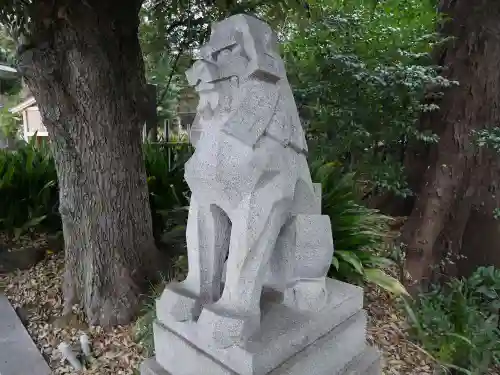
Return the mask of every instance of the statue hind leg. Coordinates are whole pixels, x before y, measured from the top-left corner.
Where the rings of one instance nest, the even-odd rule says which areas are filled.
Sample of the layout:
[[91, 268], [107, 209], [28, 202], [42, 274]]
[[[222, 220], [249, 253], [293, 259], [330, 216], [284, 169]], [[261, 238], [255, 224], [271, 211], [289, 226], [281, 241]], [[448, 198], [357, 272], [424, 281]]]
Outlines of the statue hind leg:
[[219, 299], [221, 290], [221, 280], [224, 261], [229, 247], [229, 238], [231, 225], [228, 216], [215, 204], [202, 205], [192, 196], [190, 205], [187, 228], [188, 274], [184, 282], [168, 284], [158, 302], [158, 315], [160, 322], [164, 314], [178, 321], [197, 320], [203, 306]]
[[275, 245], [278, 235], [289, 214], [291, 200], [283, 199], [273, 202], [268, 199], [274, 195], [271, 190], [276, 188], [271, 185], [257, 191], [245, 200], [232, 215], [236, 218], [232, 221], [231, 237], [229, 255], [227, 262], [226, 281], [221, 299], [213, 305], [206, 306], [199, 317], [198, 324], [203, 325], [203, 332], [207, 332], [219, 347], [226, 347], [246, 341], [260, 326], [260, 298], [267, 271], [268, 262]]
[[321, 215], [321, 185], [312, 183], [308, 174], [303, 179], [299, 179], [296, 185], [292, 213], [281, 231], [270, 260], [268, 273], [264, 286], [282, 293], [282, 302], [289, 307], [304, 311], [320, 311], [327, 303], [326, 278], [334, 252], [330, 219], [327, 215]]

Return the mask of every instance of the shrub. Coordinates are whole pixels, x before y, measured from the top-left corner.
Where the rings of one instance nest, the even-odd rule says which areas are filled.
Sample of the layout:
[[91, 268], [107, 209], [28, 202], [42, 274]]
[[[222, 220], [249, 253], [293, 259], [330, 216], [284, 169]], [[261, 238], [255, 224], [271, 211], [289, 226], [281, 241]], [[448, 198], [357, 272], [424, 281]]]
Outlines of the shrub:
[[450, 371], [454, 373], [472, 374], [477, 375], [486, 374], [491, 366], [498, 365], [500, 358], [500, 332], [498, 328], [499, 320], [498, 312], [500, 307], [500, 271], [492, 267], [481, 267], [468, 279], [453, 279], [444, 286], [434, 286], [430, 292], [420, 294], [415, 301], [404, 300], [404, 305], [407, 313], [411, 336], [441, 367], [443, 372]]
[[190, 145], [170, 143], [168, 144], [144, 144], [144, 151], [145, 162], [148, 179], [148, 185], [150, 196], [150, 204], [153, 220], [153, 228], [156, 241], [159, 247], [167, 246], [171, 248], [184, 248], [185, 227], [187, 219], [188, 194], [188, 187], [184, 179], [184, 164], [191, 154]]
[[319, 161], [312, 165], [311, 169], [314, 181], [321, 182], [323, 191], [322, 202], [322, 213], [330, 216], [335, 249], [330, 276], [353, 283], [371, 282], [395, 294], [405, 294], [406, 290], [398, 280], [384, 272], [384, 268], [394, 264], [389, 258], [382, 256], [386, 251], [390, 234], [389, 224], [390, 218], [384, 215], [380, 214], [378, 210], [368, 208], [357, 203], [356, 184], [355, 174], [344, 174], [336, 163], [323, 163]]
[[43, 227], [48, 230], [58, 231], [61, 227], [58, 211], [57, 176], [53, 160], [49, 151], [45, 145], [36, 145], [33, 141], [23, 145], [14, 151], [0, 150], [0, 229], [18, 236], [36, 227]]
[[355, 172], [367, 182], [368, 187], [381, 192], [391, 191], [401, 195], [409, 194], [402, 164], [406, 143], [414, 141], [434, 142], [438, 138], [430, 132], [421, 133], [416, 125], [422, 112], [432, 110], [436, 106], [424, 105], [423, 99], [429, 86], [440, 89], [451, 83], [440, 76], [429, 55], [437, 39], [435, 34], [437, 13], [431, 0], [390, 0], [374, 2], [370, 0], [316, 0], [315, 4], [321, 14], [306, 28], [290, 27], [289, 34], [284, 46], [287, 68], [301, 116], [308, 125], [308, 136], [312, 153], [341, 162], [345, 172]]
[[0, 136], [9, 139], [14, 140], [18, 138], [20, 127], [21, 129], [20, 122], [21, 120], [19, 115], [13, 114], [9, 111], [9, 105], [10, 101], [8, 101], [7, 104], [0, 108]]
[[163, 275], [162, 281], [157, 284], [152, 286], [149, 294], [145, 302], [142, 314], [136, 322], [133, 328], [135, 341], [141, 344], [144, 349], [146, 358], [154, 355], [153, 323], [156, 318], [156, 311], [155, 300], [160, 297], [163, 290], [167, 283], [174, 280], [180, 280], [184, 279], [187, 273], [187, 258], [184, 256], [179, 256], [175, 261], [169, 275]]
[[[33, 229], [56, 232], [61, 230], [61, 221], [58, 209], [58, 200], [57, 177], [55, 165], [48, 146], [44, 143], [36, 145], [34, 139], [30, 142], [21, 144], [16, 150], [0, 150], [0, 230], [6, 231], [16, 236]], [[178, 237], [180, 233], [184, 236], [183, 227], [186, 221], [187, 187], [183, 177], [183, 164], [190, 152], [185, 145], [170, 145], [145, 145], [144, 152], [155, 238], [158, 244], [162, 244], [162, 239], [170, 245], [178, 245], [184, 241]]]

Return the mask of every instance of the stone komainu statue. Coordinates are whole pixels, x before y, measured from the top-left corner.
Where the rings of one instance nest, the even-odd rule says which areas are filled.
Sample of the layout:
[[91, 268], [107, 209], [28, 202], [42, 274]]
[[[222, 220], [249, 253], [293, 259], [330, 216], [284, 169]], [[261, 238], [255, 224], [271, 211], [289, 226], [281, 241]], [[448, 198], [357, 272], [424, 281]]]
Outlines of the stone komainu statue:
[[214, 25], [209, 42], [200, 51], [201, 57], [187, 72], [188, 81], [200, 95], [196, 118], [192, 127], [191, 140], [196, 149], [185, 167], [185, 178], [192, 192], [187, 229], [187, 240], [189, 271], [185, 281], [168, 285], [158, 303], [158, 319], [164, 314], [178, 321], [197, 320], [197, 324], [205, 326], [198, 331], [210, 334], [218, 346], [225, 347], [241, 343], [260, 328], [260, 302], [263, 291], [277, 291], [282, 298], [281, 303], [300, 310], [319, 310], [326, 304], [325, 279], [333, 254], [333, 245], [329, 218], [321, 214], [321, 187], [312, 183], [306, 158], [307, 146], [283, 62], [278, 51], [277, 36], [268, 25], [256, 18], [244, 15], [236, 15]]

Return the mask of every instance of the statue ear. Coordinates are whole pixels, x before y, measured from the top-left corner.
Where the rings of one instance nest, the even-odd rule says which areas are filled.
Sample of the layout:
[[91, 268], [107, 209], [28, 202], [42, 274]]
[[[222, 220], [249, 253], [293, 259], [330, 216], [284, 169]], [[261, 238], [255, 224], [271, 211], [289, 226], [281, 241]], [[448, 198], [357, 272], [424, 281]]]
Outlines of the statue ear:
[[211, 35], [212, 33], [213, 35], [213, 33], [215, 29], [217, 24], [216, 22], [212, 22], [210, 26]]
[[237, 32], [236, 30], [234, 37], [235, 37], [235, 41], [241, 48], [241, 52], [242, 56], [246, 58], [248, 60], [250, 60], [250, 56], [247, 51], [248, 46], [249, 45], [245, 43], [244, 37], [242, 32], [238, 30]]
[[250, 58], [249, 56], [248, 72], [248, 76], [269, 82], [275, 83], [284, 77], [284, 68], [281, 59], [266, 53], [262, 45], [258, 50], [253, 43]]

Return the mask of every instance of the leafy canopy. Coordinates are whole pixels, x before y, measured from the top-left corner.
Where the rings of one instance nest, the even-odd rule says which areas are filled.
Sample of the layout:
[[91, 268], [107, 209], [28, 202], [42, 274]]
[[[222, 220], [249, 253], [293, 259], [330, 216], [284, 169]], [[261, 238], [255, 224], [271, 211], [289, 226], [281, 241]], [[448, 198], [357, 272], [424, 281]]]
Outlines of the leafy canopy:
[[289, 35], [284, 47], [289, 76], [302, 117], [308, 128], [310, 147], [314, 157], [340, 162], [345, 172], [357, 172], [358, 178], [366, 182], [368, 189], [389, 190], [405, 196], [410, 193], [406, 186], [402, 161], [406, 145], [415, 140], [434, 142], [437, 138], [434, 134], [420, 132], [416, 125], [422, 112], [436, 109], [423, 101], [429, 86], [443, 87], [451, 84], [440, 76], [437, 67], [433, 66], [429, 54], [438, 40], [434, 32], [437, 19], [435, 8], [430, 0], [384, 0], [375, 5], [372, 1], [360, 0], [317, 0], [316, 5], [321, 5], [321, 14], [307, 28], [289, 28]]

